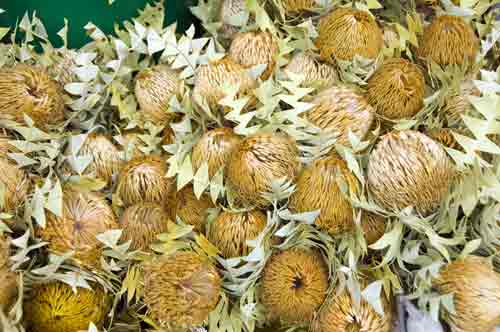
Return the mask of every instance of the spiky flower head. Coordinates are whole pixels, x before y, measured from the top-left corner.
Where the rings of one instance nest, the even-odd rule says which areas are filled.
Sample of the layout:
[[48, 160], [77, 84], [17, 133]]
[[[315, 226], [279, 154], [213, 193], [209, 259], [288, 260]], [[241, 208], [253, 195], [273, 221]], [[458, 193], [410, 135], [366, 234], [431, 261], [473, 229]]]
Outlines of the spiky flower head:
[[11, 271], [7, 266], [0, 268], [0, 311], [3, 311], [4, 313], [8, 312], [15, 303], [18, 292], [18, 277], [16, 273]]
[[316, 1], [314, 0], [278, 0], [278, 2], [286, 13], [289, 14], [294, 14], [313, 9], [313, 8], [317, 7]]
[[338, 73], [332, 65], [325, 63], [323, 63], [316, 59], [311, 55], [305, 52], [301, 52], [294, 55], [291, 60], [285, 68], [285, 70], [295, 74], [304, 75], [304, 80], [302, 83], [303, 86], [309, 87], [313, 86], [322, 88], [331, 86], [338, 82]]
[[233, 151], [228, 161], [225, 174], [227, 179], [227, 183], [236, 196], [238, 203], [249, 206], [264, 207], [271, 204], [261, 196], [272, 191], [272, 181], [285, 179], [290, 180], [294, 180], [300, 171], [301, 165], [299, 159], [299, 153], [296, 144], [292, 138], [285, 134], [279, 133], [260, 133], [245, 138]]
[[304, 117], [311, 123], [317, 127], [329, 132], [335, 133], [337, 137], [337, 143], [347, 146], [350, 146], [348, 133], [351, 132], [361, 139], [365, 138], [373, 123], [375, 116], [375, 111], [365, 98], [365, 97], [354, 89], [348, 87], [334, 86], [318, 94], [312, 101], [315, 106], [314, 108], [304, 113]]
[[378, 114], [386, 118], [395, 120], [412, 117], [421, 110], [424, 104], [425, 82], [424, 75], [418, 66], [404, 59], [391, 59], [382, 65], [369, 80], [367, 87], [367, 98], [369, 102], [376, 110]]
[[62, 95], [62, 90], [58, 83], [51, 79], [45, 71], [39, 68], [28, 65], [20, 64], [10, 68], [3, 68], [0, 72], [0, 108], [2, 111], [2, 117], [11, 119], [24, 124], [24, 119], [23, 114], [27, 115], [39, 126], [43, 128], [49, 125], [55, 125], [64, 121], [64, 101]]
[[462, 115], [466, 115], [473, 107], [469, 100], [469, 96], [480, 96], [480, 92], [477, 88], [473, 80], [464, 80], [460, 85], [458, 91], [446, 97], [444, 105], [440, 112], [443, 114], [447, 122], [448, 126], [458, 126], [463, 124]]
[[431, 60], [440, 65], [461, 65], [465, 62], [470, 64], [474, 62], [477, 53], [479, 49], [479, 40], [473, 30], [465, 20], [458, 16], [444, 15], [435, 18], [424, 30], [423, 35], [416, 53], [418, 57], [429, 60]]
[[208, 216], [208, 210], [215, 207], [208, 195], [204, 194], [198, 200], [194, 192], [193, 186], [187, 186], [177, 193], [176, 200], [176, 216], [180, 218], [185, 223], [194, 226], [196, 231], [204, 232], [206, 220]]
[[248, 255], [251, 249], [246, 242], [249, 240], [254, 240], [264, 229], [267, 222], [267, 218], [265, 214], [258, 210], [254, 210], [247, 212], [222, 212], [217, 218], [211, 226], [209, 235], [209, 239], [222, 253], [223, 257], [228, 258], [240, 257]]
[[457, 142], [452, 133], [452, 130], [448, 128], [443, 128], [439, 129], [434, 129], [428, 130], [426, 134], [431, 138], [445, 147], [450, 148], [456, 149], [459, 148], [458, 142]]
[[244, 67], [227, 56], [220, 60], [211, 62], [198, 68], [195, 75], [195, 80], [193, 92], [193, 96], [196, 98], [203, 97], [211, 108], [217, 108], [218, 103], [225, 95], [223, 88], [224, 84], [228, 84], [232, 86], [238, 86], [238, 92], [240, 96], [247, 95], [256, 87], [256, 82], [250, 75]]
[[493, 268], [486, 257], [470, 256], [449, 263], [441, 269], [437, 278], [433, 281], [433, 285], [440, 294], [453, 294], [454, 306], [454, 313], [448, 313], [445, 318], [450, 327], [452, 332], [494, 331], [496, 325], [500, 324], [500, 275]]
[[233, 17], [240, 15], [245, 9], [245, 0], [223, 0], [219, 12], [219, 20], [223, 23], [220, 29], [221, 31], [221, 36], [226, 39], [232, 39], [235, 34], [239, 31], [239, 27], [234, 26], [229, 23]]
[[249, 68], [261, 64], [267, 64], [266, 70], [261, 74], [261, 78], [264, 80], [268, 79], [272, 74], [276, 63], [275, 58], [279, 52], [279, 47], [276, 40], [270, 32], [265, 32], [259, 31], [257, 32], [242, 32], [235, 35], [232, 41], [228, 54], [231, 59], [245, 68]]
[[373, 17], [365, 11], [352, 8], [340, 8], [335, 10], [320, 20], [316, 42], [317, 47], [319, 48], [322, 59], [334, 64], [336, 59], [352, 61], [356, 55], [369, 59], [375, 59], [381, 50], [384, 42], [382, 32]]
[[192, 163], [195, 170], [198, 170], [205, 161], [208, 165], [208, 169], [209, 177], [212, 178], [219, 170], [225, 166], [230, 155], [234, 148], [241, 142], [242, 138], [229, 128], [215, 128], [217, 129], [210, 130], [204, 133], [193, 149], [192, 156]]
[[357, 192], [359, 188], [359, 182], [349, 169], [344, 161], [340, 158], [336, 156], [331, 156], [317, 160], [304, 169], [297, 179], [296, 189], [290, 198], [289, 206], [290, 210], [298, 213], [310, 211], [314, 211], [320, 209], [320, 214], [316, 219], [315, 224], [332, 235], [336, 235], [353, 229], [354, 225], [353, 210], [351, 203], [344, 195], [338, 185], [339, 176], [343, 178], [350, 191]]
[[167, 165], [165, 160], [158, 156], [152, 156], [140, 157], [133, 159], [126, 163], [119, 175], [117, 187], [116, 191], [119, 196], [126, 207], [144, 202], [156, 203], [164, 206], [168, 204], [175, 190], [175, 184], [173, 180], [166, 177], [167, 171]]
[[313, 332], [362, 332], [366, 331], [375, 332], [392, 332], [392, 324], [393, 314], [390, 302], [385, 297], [382, 293], [382, 307], [384, 311], [384, 316], [379, 315], [369, 303], [363, 300], [358, 306], [354, 303], [350, 294], [346, 288], [340, 295], [330, 298], [323, 304], [313, 325]]
[[0, 172], [0, 184], [3, 188], [3, 203], [0, 199], [0, 210], [7, 213], [15, 213], [23, 204], [25, 199], [29, 193], [31, 183], [27, 173], [16, 164], [8, 159], [7, 157], [0, 157], [0, 168], [3, 172]]
[[322, 256], [317, 252], [298, 248], [294, 248], [276, 253], [267, 262], [262, 276], [260, 294], [260, 300], [269, 316], [270, 320], [280, 320], [285, 323], [303, 323], [312, 320], [314, 314], [325, 299], [328, 286], [328, 270]]
[[103, 326], [110, 304], [109, 298], [101, 288], [97, 287], [93, 290], [78, 288], [76, 294], [69, 285], [61, 282], [52, 282], [45, 284], [40, 284], [33, 287], [24, 303], [24, 315], [29, 331], [46, 332], [67, 332], [86, 331], [90, 323], [94, 323], [99, 329]]
[[370, 245], [378, 241], [385, 233], [386, 226], [386, 222], [385, 218], [379, 215], [372, 213], [364, 211], [362, 215], [361, 221], [361, 225], [363, 232], [367, 245]]
[[194, 252], [183, 252], [179, 251], [171, 255], [160, 257], [145, 266], [144, 285], [144, 300], [150, 312], [150, 316], [162, 326], [169, 328], [189, 328], [201, 325], [208, 317], [209, 313], [215, 309], [221, 294], [221, 279], [216, 269], [208, 260], [204, 260]]
[[10, 247], [11, 241], [10, 237], [5, 234], [0, 234], [0, 269], [8, 266], [10, 254]]
[[178, 94], [181, 88], [181, 82], [179, 78], [179, 74], [166, 65], [158, 65], [143, 70], [136, 76], [135, 87], [135, 95], [145, 120], [158, 124], [163, 124], [168, 123], [171, 119], [176, 117], [176, 113], [168, 113], [169, 104], [172, 97]]
[[123, 231], [120, 239], [124, 242], [131, 241], [131, 249], [136, 250], [148, 251], [152, 243], [156, 240], [159, 234], [167, 232], [167, 226], [170, 218], [163, 206], [153, 203], [139, 203], [126, 209], [120, 218], [119, 223]]
[[96, 267], [99, 263], [103, 248], [103, 244], [97, 240], [96, 236], [110, 230], [118, 228], [117, 219], [110, 205], [101, 193], [76, 189], [68, 186], [63, 189], [63, 203], [62, 216], [57, 216], [51, 212], [46, 213], [46, 227], [37, 227], [36, 231], [36, 235], [48, 243], [48, 249], [53, 252], [60, 255], [70, 251], [74, 251], [73, 259], [78, 263], [90, 267]]
[[387, 209], [399, 210], [412, 206], [420, 213], [425, 215], [434, 211], [447, 193], [455, 173], [454, 166], [444, 149], [436, 142], [424, 134], [410, 130], [392, 132], [383, 136], [369, 157], [367, 176], [369, 190], [378, 204]]

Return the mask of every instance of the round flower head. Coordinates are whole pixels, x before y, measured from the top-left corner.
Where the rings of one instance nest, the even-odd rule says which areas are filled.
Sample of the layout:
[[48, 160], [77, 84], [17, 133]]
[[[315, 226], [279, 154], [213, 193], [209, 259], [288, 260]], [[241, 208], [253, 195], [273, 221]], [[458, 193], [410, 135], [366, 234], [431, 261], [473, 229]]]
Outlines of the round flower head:
[[450, 95], [445, 99], [445, 103], [443, 108], [441, 109], [441, 113], [445, 116], [448, 126], [459, 126], [463, 124], [462, 115], [466, 115], [473, 107], [470, 102], [469, 99], [470, 96], [480, 96], [480, 92], [477, 88], [472, 80], [466, 80], [461, 83], [459, 89], [456, 93]]
[[151, 317], [163, 327], [170, 328], [182, 328], [187, 329], [201, 325], [207, 319], [210, 312], [214, 310], [219, 300], [221, 289], [221, 279], [216, 269], [210, 262], [203, 259], [194, 252], [178, 252], [171, 255], [160, 257], [145, 267], [144, 284], [144, 300], [149, 310]]
[[165, 65], [159, 65], [145, 69], [137, 75], [135, 83], [135, 95], [145, 120], [158, 124], [168, 123], [177, 114], [168, 112], [169, 105], [171, 98], [179, 93], [181, 87], [181, 83], [177, 73], [169, 67]]
[[384, 316], [379, 315], [371, 305], [367, 301], [362, 300], [359, 306], [355, 305], [349, 292], [345, 289], [340, 295], [327, 300], [319, 312], [313, 325], [313, 332], [360, 332], [364, 331], [377, 332], [391, 332], [393, 315], [391, 305], [382, 292], [382, 303]]
[[367, 97], [369, 102], [376, 110], [378, 114], [386, 118], [396, 120], [404, 118], [410, 118], [423, 108], [424, 104], [425, 82], [424, 76], [418, 66], [404, 59], [391, 59], [381, 66], [369, 80], [367, 87]]
[[249, 68], [261, 64], [267, 64], [266, 70], [261, 74], [261, 78], [264, 80], [270, 77], [274, 69], [276, 63], [275, 58], [279, 52], [279, 46], [271, 33], [267, 32], [246, 32], [242, 33], [238, 33], [234, 36], [229, 51], [229, 55], [231, 59], [245, 68]]
[[447, 128], [442, 128], [440, 129], [434, 129], [427, 131], [427, 135], [434, 140], [439, 143], [444, 147], [456, 149], [460, 147], [458, 143], [455, 139], [453, 135], [451, 130]]
[[456, 16], [444, 15], [435, 18], [424, 30], [423, 36], [420, 42], [417, 51], [417, 56], [424, 59], [431, 60], [440, 65], [460, 65], [466, 62], [470, 64], [474, 61], [479, 49], [479, 41], [473, 30], [463, 18]]
[[222, 212], [214, 222], [210, 228], [209, 239], [222, 253], [223, 257], [230, 258], [245, 256], [249, 254], [251, 250], [246, 243], [249, 240], [254, 240], [264, 229], [267, 222], [267, 218], [265, 214], [258, 210], [254, 210], [249, 212]]
[[226, 165], [227, 161], [235, 147], [240, 143], [242, 139], [239, 135], [235, 134], [233, 130], [229, 128], [219, 128], [206, 131], [194, 147], [192, 154], [192, 163], [195, 170], [198, 170], [205, 161], [207, 163], [209, 176], [211, 178], [222, 168]]
[[271, 204], [261, 196], [265, 193], [271, 192], [272, 184], [273, 181], [283, 179], [294, 180], [298, 173], [301, 167], [299, 156], [298, 149], [294, 141], [288, 135], [277, 133], [262, 133], [247, 137], [233, 150], [228, 161], [225, 174], [227, 178], [227, 183], [234, 193], [238, 202], [244, 205], [253, 205], [259, 207], [264, 207]]
[[76, 252], [73, 257], [75, 261], [85, 266], [94, 267], [98, 266], [102, 252], [103, 247], [102, 243], [97, 240], [96, 236], [110, 230], [118, 228], [118, 224], [114, 213], [104, 196], [98, 193], [89, 191], [83, 191], [69, 187], [63, 189], [63, 203], [62, 216], [59, 217], [50, 212], [46, 213], [46, 226], [37, 228], [36, 233], [42, 240], [48, 242], [48, 249], [53, 252], [60, 255], [72, 251]]
[[195, 75], [195, 80], [193, 92], [193, 96], [195, 100], [200, 97], [203, 97], [211, 108], [217, 108], [220, 100], [226, 96], [222, 87], [226, 84], [232, 86], [238, 86], [238, 91], [239, 95], [248, 95], [256, 86], [256, 81], [252, 78], [244, 67], [233, 60], [229, 57], [224, 57], [224, 58], [199, 67]]
[[232, 18], [241, 15], [245, 10], [245, 0], [223, 0], [221, 6], [219, 13], [219, 20], [223, 23], [221, 29], [221, 34], [223, 38], [228, 39], [232, 39], [235, 34], [239, 31], [239, 27], [234, 26], [229, 23]]
[[156, 203], [164, 206], [169, 203], [171, 197], [175, 191], [175, 181], [166, 177], [167, 171], [167, 167], [166, 162], [160, 156], [148, 156], [133, 159], [127, 163], [125, 165], [120, 173], [118, 178], [117, 193], [126, 207], [139, 203], [146, 202]]
[[305, 76], [302, 85], [307, 87], [316, 86], [321, 88], [331, 86], [338, 82], [338, 75], [335, 69], [332, 65], [320, 62], [311, 55], [303, 52], [294, 55], [289, 63], [286, 67], [285, 70], [295, 74], [299, 74]]
[[383, 34], [376, 22], [369, 13], [361, 10], [350, 8], [340, 8], [335, 10], [320, 20], [318, 31], [318, 37], [316, 40], [316, 44], [320, 51], [321, 57], [328, 62], [334, 63], [335, 59], [352, 61], [356, 55], [369, 59], [373, 59], [377, 57], [383, 46]]
[[110, 301], [107, 295], [98, 287], [93, 290], [78, 288], [76, 294], [69, 285], [61, 282], [51, 282], [51, 283], [36, 285], [31, 291], [24, 303], [24, 316], [28, 327], [28, 331], [47, 332], [67, 332], [86, 331], [90, 323], [94, 323], [100, 330], [103, 325], [110, 307]]
[[346, 164], [343, 160], [336, 156], [333, 156], [315, 161], [305, 169], [299, 176], [297, 180], [296, 189], [290, 198], [289, 210], [299, 213], [317, 210], [320, 209], [320, 214], [314, 223], [333, 236], [354, 229], [353, 209], [351, 203], [344, 195], [338, 185], [338, 177], [342, 176], [350, 191], [357, 192], [359, 188], [359, 183], [355, 176], [351, 173]]
[[210, 197], [204, 194], [198, 200], [194, 192], [193, 186], [187, 186], [177, 193], [176, 202], [176, 216], [180, 218], [185, 223], [194, 226], [196, 231], [204, 232], [206, 220], [208, 216], [208, 210], [215, 207], [210, 198]]
[[9, 68], [3, 68], [0, 72], [0, 108], [2, 111], [2, 117], [11, 119], [19, 122], [24, 123], [24, 114], [28, 115], [38, 126], [44, 128], [48, 125], [55, 125], [64, 121], [64, 101], [62, 95], [62, 90], [58, 83], [51, 79], [45, 71], [36, 67], [22, 64]]
[[11, 243], [11, 239], [7, 235], [3, 234], [0, 233], [0, 269], [4, 268], [9, 266], [10, 248]]
[[266, 264], [262, 276], [260, 294], [260, 299], [271, 320], [280, 320], [285, 323], [303, 323], [312, 320], [314, 314], [325, 299], [328, 286], [328, 269], [323, 259], [319, 253], [302, 249], [294, 248], [277, 253], [272, 256]]
[[16, 273], [11, 271], [7, 266], [0, 268], [0, 312], [7, 313], [16, 302], [16, 298], [18, 294], [18, 277]]
[[24, 201], [28, 194], [31, 186], [27, 173], [16, 164], [5, 157], [0, 157], [0, 168], [3, 172], [0, 172], [0, 184], [4, 187], [3, 199], [3, 203], [0, 199], [0, 210], [7, 213], [14, 213], [23, 205]]
[[120, 226], [123, 230], [120, 240], [124, 242], [131, 241], [131, 250], [137, 250], [148, 251], [151, 245], [157, 238], [159, 234], [167, 232], [167, 228], [169, 217], [163, 206], [153, 203], [139, 203], [126, 209], [120, 219]]
[[425, 215], [434, 211], [447, 193], [455, 173], [453, 164], [443, 148], [436, 142], [425, 135], [411, 130], [392, 132], [383, 136], [370, 155], [367, 174], [368, 187], [374, 198], [379, 205], [387, 209], [400, 210], [412, 205], [420, 213]]
[[385, 234], [385, 230], [386, 226], [385, 218], [376, 214], [368, 212], [363, 212], [361, 220], [361, 226], [363, 230], [364, 237], [368, 246], [376, 242]]
[[437, 278], [433, 281], [433, 285], [440, 294], [453, 294], [454, 307], [455, 312], [446, 314], [445, 319], [453, 332], [494, 331], [496, 326], [500, 323], [500, 275], [493, 268], [486, 258], [474, 256], [470, 256], [450, 263], [442, 268]]
[[334, 86], [322, 92], [311, 101], [316, 107], [304, 113], [304, 117], [311, 123], [317, 127], [326, 131], [335, 133], [337, 136], [337, 143], [347, 146], [350, 146], [348, 133], [351, 132], [361, 139], [365, 138], [371, 127], [375, 117], [375, 111], [365, 98], [355, 90], [351, 88]]
[[279, 0], [279, 3], [287, 14], [294, 14], [313, 9], [313, 8], [317, 7], [316, 1], [314, 0]]

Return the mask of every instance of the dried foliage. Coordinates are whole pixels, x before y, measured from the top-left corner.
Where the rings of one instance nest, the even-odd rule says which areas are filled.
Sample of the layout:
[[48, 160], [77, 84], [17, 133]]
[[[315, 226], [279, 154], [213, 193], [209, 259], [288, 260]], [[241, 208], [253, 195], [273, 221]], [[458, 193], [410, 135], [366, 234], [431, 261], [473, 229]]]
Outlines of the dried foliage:
[[223, 0], [221, 6], [219, 10], [219, 20], [223, 23], [221, 29], [220, 27], [222, 37], [227, 39], [231, 39], [235, 34], [239, 32], [239, 27], [230, 24], [231, 20], [236, 16], [241, 15], [245, 10], [245, 0]]

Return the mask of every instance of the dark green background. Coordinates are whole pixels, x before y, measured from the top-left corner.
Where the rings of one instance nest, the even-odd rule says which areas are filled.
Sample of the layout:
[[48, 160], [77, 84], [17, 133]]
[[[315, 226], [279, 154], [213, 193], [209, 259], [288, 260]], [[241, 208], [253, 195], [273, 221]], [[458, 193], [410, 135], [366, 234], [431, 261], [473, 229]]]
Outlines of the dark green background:
[[[148, 2], [152, 4], [153, 0], [117, 0], [110, 6], [107, 0], [0, 0], [0, 8], [7, 11], [0, 15], [0, 27], [15, 26], [16, 20], [21, 20], [25, 12], [29, 11], [30, 17], [34, 10], [45, 25], [52, 43], [58, 46], [62, 45], [57, 33], [64, 25], [64, 18], [68, 19], [69, 23], [68, 42], [70, 47], [80, 47], [89, 41], [83, 28], [90, 20], [107, 34], [113, 33], [113, 24], [137, 16], [139, 9], [143, 9]], [[188, 28], [192, 20], [188, 6], [193, 5], [194, 0], [165, 0], [166, 23], [179, 22], [179, 31]]]

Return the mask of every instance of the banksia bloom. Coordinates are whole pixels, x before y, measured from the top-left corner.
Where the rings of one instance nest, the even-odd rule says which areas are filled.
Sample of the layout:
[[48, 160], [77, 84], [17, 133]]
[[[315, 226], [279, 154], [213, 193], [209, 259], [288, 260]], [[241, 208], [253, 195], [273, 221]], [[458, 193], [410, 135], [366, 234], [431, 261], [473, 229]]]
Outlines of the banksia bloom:
[[304, 117], [312, 124], [326, 131], [332, 132], [337, 135], [337, 143], [348, 146], [349, 142], [348, 134], [349, 130], [359, 138], [364, 139], [371, 127], [375, 117], [375, 111], [363, 96], [352, 88], [335, 86], [323, 91], [311, 101], [316, 107], [304, 113]]
[[23, 204], [25, 199], [29, 192], [30, 186], [30, 181], [28, 176], [25, 171], [5, 157], [0, 157], [0, 168], [3, 172], [0, 172], [0, 182], [4, 188], [3, 202], [0, 201], [0, 210], [7, 213], [14, 213]]
[[193, 92], [193, 96], [196, 98], [203, 97], [211, 108], [218, 108], [218, 102], [225, 97], [225, 95], [222, 88], [224, 84], [229, 84], [232, 86], [238, 85], [239, 89], [238, 91], [240, 95], [248, 95], [256, 86], [256, 81], [252, 78], [244, 67], [226, 56], [222, 59], [199, 67], [195, 75], [195, 80]]
[[480, 92], [477, 88], [472, 80], [466, 80], [460, 84], [459, 91], [456, 93], [449, 96], [445, 99], [445, 104], [441, 110], [441, 114], [443, 114], [447, 120], [448, 126], [455, 126], [463, 124], [461, 115], [465, 115], [473, 108], [468, 98], [471, 96], [480, 96]]
[[226, 165], [227, 161], [230, 156], [233, 149], [241, 142], [242, 138], [229, 128], [215, 128], [217, 129], [210, 130], [204, 133], [193, 149], [192, 156], [192, 163], [195, 170], [197, 170], [202, 166], [203, 162], [207, 162], [209, 177], [211, 178], [222, 168]]
[[460, 65], [466, 62], [471, 63], [474, 61], [479, 49], [479, 41], [473, 30], [463, 18], [456, 16], [444, 15], [434, 19], [425, 29], [417, 51], [417, 56], [424, 59], [431, 60], [440, 65]]
[[93, 290], [79, 288], [76, 293], [73, 290], [69, 285], [61, 282], [50, 282], [52, 283], [36, 285], [31, 291], [28, 297], [24, 303], [24, 315], [29, 331], [48, 332], [67, 332], [86, 331], [92, 321], [99, 329], [103, 326], [105, 320], [110, 306], [110, 301], [108, 297], [100, 287]]
[[228, 23], [231, 18], [240, 15], [245, 9], [245, 0], [223, 0], [219, 13], [219, 20], [223, 23], [221, 29], [221, 33], [222, 37], [226, 39], [230, 39], [239, 31], [239, 27], [234, 26]]
[[379, 315], [370, 304], [362, 300], [359, 307], [354, 304], [348, 291], [346, 289], [339, 295], [327, 300], [319, 312], [313, 325], [312, 331], [317, 332], [356, 332], [360, 331], [381, 332], [391, 332], [393, 315], [391, 305], [382, 292], [382, 304], [384, 312], [384, 316]]
[[305, 169], [298, 177], [295, 191], [290, 198], [289, 206], [290, 210], [299, 213], [321, 209], [320, 214], [316, 219], [315, 224], [332, 235], [336, 235], [354, 229], [353, 209], [349, 200], [344, 195], [338, 185], [338, 175], [342, 176], [350, 191], [357, 192], [359, 188], [359, 183], [356, 177], [352, 174], [343, 160], [336, 156], [333, 156], [315, 161]]
[[76, 252], [72, 259], [85, 266], [92, 267], [98, 266], [102, 252], [103, 247], [102, 243], [97, 240], [96, 236], [110, 230], [119, 228], [116, 217], [110, 205], [103, 196], [99, 193], [88, 191], [80, 191], [67, 186], [63, 191], [63, 207], [61, 218], [48, 211], [46, 215], [46, 227], [37, 227], [36, 232], [37, 236], [48, 243], [48, 249], [57, 254], [62, 254], [72, 251]]
[[289, 14], [300, 13], [300, 12], [310, 10], [316, 7], [317, 7], [315, 0], [279, 0], [279, 3], [288, 15]]
[[222, 212], [214, 222], [210, 228], [209, 239], [222, 253], [224, 258], [231, 258], [245, 256], [249, 254], [251, 250], [246, 243], [246, 241], [255, 239], [264, 229], [267, 222], [267, 218], [265, 214], [258, 210], [254, 210], [249, 212]]
[[137, 75], [135, 83], [135, 95], [145, 120], [158, 124], [168, 123], [171, 119], [176, 117], [176, 113], [168, 113], [169, 103], [171, 98], [179, 93], [181, 87], [181, 83], [177, 73], [169, 67], [165, 65], [159, 65], [145, 69]]
[[27, 115], [39, 126], [43, 128], [49, 125], [53, 125], [61, 123], [64, 119], [64, 101], [62, 95], [62, 90], [58, 83], [51, 79], [46, 72], [41, 69], [27, 65], [20, 64], [10, 68], [3, 68], [0, 72], [0, 109], [2, 113], [1, 117], [11, 119], [24, 124], [24, 119], [23, 114]]
[[140, 203], [130, 207], [125, 210], [120, 219], [120, 226], [123, 230], [121, 241], [126, 242], [131, 241], [131, 249], [136, 250], [148, 251], [152, 243], [156, 240], [159, 234], [167, 232], [167, 226], [170, 218], [163, 206], [153, 203]]
[[367, 174], [368, 187], [376, 202], [384, 208], [400, 210], [413, 205], [418, 212], [425, 215], [434, 211], [447, 193], [455, 173], [453, 164], [443, 148], [435, 141], [423, 134], [410, 130], [392, 132], [383, 136], [370, 155]]
[[386, 226], [385, 218], [379, 215], [373, 213], [367, 212], [363, 212], [361, 220], [361, 226], [367, 245], [370, 245], [376, 242], [384, 235]]
[[11, 271], [7, 266], [0, 268], [0, 311], [7, 312], [11, 309], [11, 307], [15, 304], [18, 293], [18, 278], [16, 273]]
[[298, 149], [295, 143], [290, 137], [285, 134], [277, 133], [262, 133], [247, 137], [234, 149], [229, 158], [225, 173], [228, 185], [234, 193], [238, 202], [244, 205], [253, 205], [259, 207], [264, 207], [270, 205], [268, 201], [262, 197], [262, 194], [270, 192], [273, 181], [283, 179], [294, 180], [301, 168]]
[[304, 80], [302, 84], [307, 87], [313, 86], [326, 87], [332, 86], [334, 84], [338, 81], [338, 75], [335, 69], [332, 65], [320, 62], [311, 55], [303, 52], [294, 55], [289, 63], [286, 67], [285, 70], [295, 74], [299, 74], [304, 75]]
[[166, 177], [167, 171], [167, 166], [165, 161], [159, 156], [148, 156], [133, 159], [126, 163], [119, 175], [117, 189], [117, 193], [126, 207], [139, 203], [146, 202], [156, 203], [165, 206], [175, 191], [175, 181]]
[[204, 232], [206, 220], [208, 216], [208, 210], [215, 207], [208, 195], [204, 194], [198, 200], [194, 192], [193, 186], [187, 186], [177, 193], [176, 200], [176, 216], [180, 218], [183, 222], [193, 226], [198, 232]]
[[445, 319], [453, 332], [494, 331], [495, 326], [500, 324], [500, 275], [495, 271], [486, 258], [474, 256], [470, 256], [450, 263], [441, 269], [437, 278], [433, 281], [433, 285], [440, 294], [453, 294], [455, 313], [447, 313]]
[[271, 33], [259, 31], [260, 32], [251, 32], [237, 33], [233, 39], [228, 54], [231, 59], [245, 68], [250, 68], [256, 65], [263, 64], [267, 64], [266, 70], [261, 74], [261, 78], [264, 80], [268, 79], [272, 73], [276, 64], [275, 59], [279, 52], [279, 46]]
[[144, 283], [144, 301], [148, 308], [151, 317], [163, 327], [170, 328], [181, 328], [188, 329], [202, 324], [208, 317], [209, 313], [215, 309], [221, 293], [221, 279], [215, 267], [208, 261], [203, 259], [194, 252], [183, 252], [179, 251], [171, 255], [158, 258], [145, 266]]
[[9, 260], [10, 254], [10, 246], [11, 242], [10, 237], [4, 234], [0, 234], [0, 269], [7, 267], [8, 267]]
[[383, 46], [384, 41], [382, 32], [375, 21], [369, 13], [361, 10], [350, 8], [339, 8], [334, 11], [320, 20], [316, 42], [318, 49], [319, 47], [321, 58], [329, 62], [334, 63], [336, 59], [352, 61], [356, 55], [369, 59], [373, 59], [377, 57]]
[[386, 118], [396, 120], [404, 118], [410, 118], [423, 108], [424, 103], [425, 83], [424, 76], [418, 66], [404, 59], [391, 59], [381, 66], [369, 80], [367, 87], [367, 95], [368, 101], [376, 110], [378, 114]]
[[428, 136], [445, 147], [450, 148], [457, 149], [459, 146], [458, 142], [455, 139], [453, 135], [451, 130], [447, 128], [443, 128], [439, 129], [433, 129], [428, 131], [427, 134]]
[[285, 323], [303, 323], [312, 320], [314, 314], [325, 299], [328, 286], [328, 269], [320, 253], [303, 249], [294, 248], [274, 254], [265, 265], [261, 281], [260, 298], [261, 302], [268, 313], [271, 320], [280, 320]]

